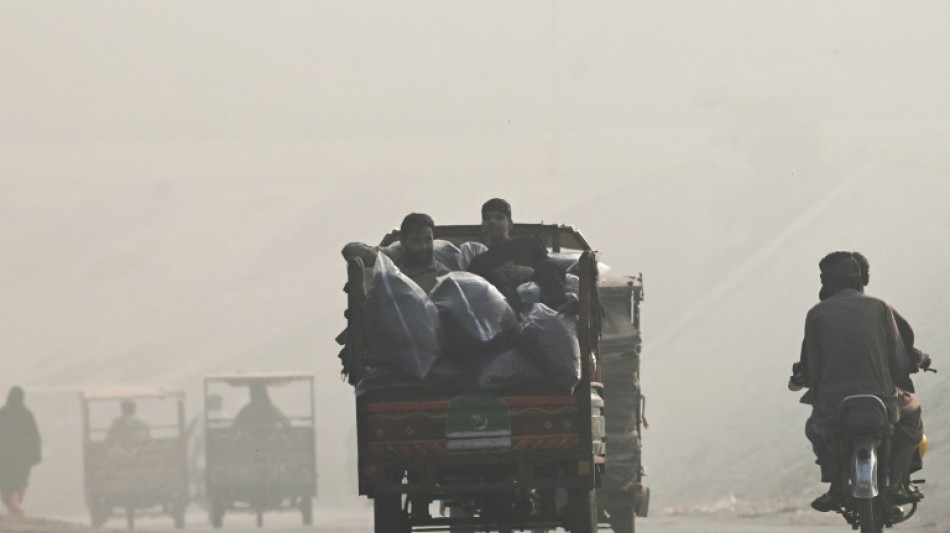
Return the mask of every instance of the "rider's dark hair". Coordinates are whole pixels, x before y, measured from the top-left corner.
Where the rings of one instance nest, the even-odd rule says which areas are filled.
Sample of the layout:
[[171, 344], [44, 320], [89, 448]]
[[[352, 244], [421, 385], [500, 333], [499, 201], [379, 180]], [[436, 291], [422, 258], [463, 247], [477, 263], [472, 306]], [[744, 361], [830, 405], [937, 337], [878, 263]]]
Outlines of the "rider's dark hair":
[[401, 237], [405, 237], [411, 234], [420, 232], [426, 228], [431, 228], [434, 232], [435, 226], [433, 219], [428, 215], [420, 213], [411, 213], [403, 219], [400, 228], [400, 233]]
[[824, 299], [843, 289], [863, 290], [864, 285], [860, 261], [853, 256], [851, 252], [838, 251], [827, 255], [818, 263], [821, 273], [822, 288], [819, 294], [820, 299]]

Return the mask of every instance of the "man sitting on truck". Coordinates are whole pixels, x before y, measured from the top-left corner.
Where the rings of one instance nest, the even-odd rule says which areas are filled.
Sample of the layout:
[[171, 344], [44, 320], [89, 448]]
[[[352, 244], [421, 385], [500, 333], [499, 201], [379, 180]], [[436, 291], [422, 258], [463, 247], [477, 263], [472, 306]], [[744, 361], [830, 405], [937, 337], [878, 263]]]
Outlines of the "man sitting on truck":
[[429, 215], [419, 213], [411, 213], [404, 218], [400, 227], [400, 242], [402, 250], [397, 256], [390, 248], [372, 246], [357, 242], [348, 243], [341, 252], [346, 260], [356, 257], [361, 258], [366, 267], [374, 266], [377, 252], [383, 252], [392, 258], [397, 268], [427, 293], [435, 286], [438, 277], [447, 274], [452, 270], [435, 260], [433, 247], [435, 223]]
[[536, 237], [529, 235], [510, 236], [510, 231], [513, 226], [511, 206], [507, 201], [500, 198], [493, 198], [484, 203], [481, 208], [482, 226], [488, 250], [472, 259], [468, 270], [483, 277], [494, 285], [507, 298], [509, 303], [517, 310], [519, 306], [517, 285], [531, 280], [537, 283], [541, 291], [540, 301], [555, 310], [566, 302], [565, 291], [565, 273], [555, 264], [549, 260], [546, 248]]

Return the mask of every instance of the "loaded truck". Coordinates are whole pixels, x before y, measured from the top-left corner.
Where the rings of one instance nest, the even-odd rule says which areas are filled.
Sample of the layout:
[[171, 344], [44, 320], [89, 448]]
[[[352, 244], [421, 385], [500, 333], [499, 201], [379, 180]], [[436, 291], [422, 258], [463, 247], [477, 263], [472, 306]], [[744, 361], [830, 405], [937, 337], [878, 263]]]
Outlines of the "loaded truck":
[[[570, 388], [542, 378], [506, 386], [481, 386], [474, 380], [405, 379], [395, 374], [378, 375], [387, 347], [372, 339], [372, 296], [373, 285], [361, 258], [349, 258], [347, 276], [347, 331], [337, 339], [345, 346], [341, 355], [346, 377], [356, 389], [356, 407], [359, 493], [373, 499], [375, 533], [408, 533], [414, 531], [547, 531], [560, 528], [577, 533], [594, 533], [601, 522], [610, 524], [617, 533], [633, 532], [635, 516], [645, 516], [649, 493], [642, 483], [643, 470], [639, 459], [643, 401], [639, 389], [639, 330], [634, 323], [642, 293], [642, 278], [612, 282], [602, 275], [596, 252], [574, 227], [549, 224], [514, 224], [510, 235], [535, 235], [574, 278], [576, 303], [568, 314], [573, 337], [577, 380]], [[437, 226], [437, 243], [455, 251], [480, 238], [481, 227], [477, 225]], [[393, 246], [400, 238], [396, 230], [383, 238], [379, 247]], [[611, 453], [615, 449], [620, 460], [612, 473]], [[613, 408], [609, 402], [613, 395], [619, 399]]]

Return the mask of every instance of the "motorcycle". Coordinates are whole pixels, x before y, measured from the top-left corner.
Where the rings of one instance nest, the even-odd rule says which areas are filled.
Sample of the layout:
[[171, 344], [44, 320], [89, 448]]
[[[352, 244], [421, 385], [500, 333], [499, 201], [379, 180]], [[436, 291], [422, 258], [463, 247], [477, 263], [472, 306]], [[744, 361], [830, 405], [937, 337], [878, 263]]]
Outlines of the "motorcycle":
[[[841, 469], [844, 494], [836, 511], [856, 530], [860, 528], [861, 533], [881, 533], [883, 529], [904, 522], [913, 516], [922, 497], [920, 493], [896, 502], [891, 483], [889, 453], [892, 447], [891, 436], [893, 428], [883, 401], [875, 395], [855, 395], [843, 399], [838, 410], [839, 450], [840, 464], [850, 466]], [[921, 458], [925, 452], [927, 441], [925, 435], [919, 447]], [[916, 484], [922, 484], [925, 480], [912, 480]]]

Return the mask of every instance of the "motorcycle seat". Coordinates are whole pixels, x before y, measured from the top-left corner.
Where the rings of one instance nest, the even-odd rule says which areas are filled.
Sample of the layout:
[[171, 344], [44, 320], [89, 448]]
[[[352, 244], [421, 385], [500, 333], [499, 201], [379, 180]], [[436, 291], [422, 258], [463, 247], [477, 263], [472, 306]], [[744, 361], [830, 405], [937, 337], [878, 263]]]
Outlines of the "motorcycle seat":
[[864, 436], [880, 434], [888, 431], [890, 424], [887, 410], [882, 400], [875, 395], [856, 395], [845, 398], [838, 407], [838, 426], [841, 433], [852, 436]]

